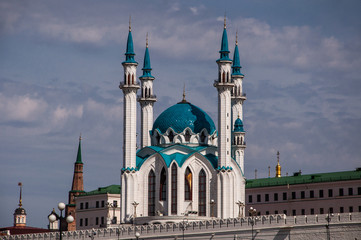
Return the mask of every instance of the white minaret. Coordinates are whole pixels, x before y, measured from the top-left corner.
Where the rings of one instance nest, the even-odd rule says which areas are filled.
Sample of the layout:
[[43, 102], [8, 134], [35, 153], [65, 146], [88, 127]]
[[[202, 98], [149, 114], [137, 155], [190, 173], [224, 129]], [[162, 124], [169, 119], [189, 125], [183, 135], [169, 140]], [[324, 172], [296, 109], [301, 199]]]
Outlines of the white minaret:
[[245, 132], [243, 128], [243, 123], [241, 119], [237, 118], [234, 125], [233, 135], [232, 144], [232, 156], [234, 160], [238, 163], [241, 168], [242, 173], [244, 176], [244, 151], [246, 147], [245, 136]]
[[141, 94], [138, 98], [141, 108], [141, 148], [152, 145], [151, 144], [150, 130], [152, 129], [153, 121], [153, 106], [156, 101], [156, 97], [153, 93], [153, 80], [155, 79], [151, 74], [151, 70], [152, 70], [150, 62], [149, 52], [148, 47], [148, 35], [147, 33], [146, 44], [146, 48], [144, 57], [143, 74], [140, 78], [141, 84]]
[[232, 129], [231, 114], [231, 91], [234, 86], [234, 84], [231, 78], [231, 67], [232, 61], [229, 57], [228, 42], [227, 37], [226, 26], [226, 22], [224, 22], [224, 29], [222, 39], [222, 44], [220, 52], [220, 59], [217, 60], [218, 68], [218, 80], [215, 81], [214, 85], [218, 91], [218, 167], [227, 167], [230, 165], [231, 157], [231, 133]]
[[224, 218], [234, 217], [234, 201], [233, 190], [230, 189], [233, 187], [232, 182], [234, 178], [234, 174], [231, 167], [231, 141], [232, 143], [231, 135], [232, 131], [231, 112], [231, 91], [234, 86], [234, 84], [231, 78], [231, 67], [232, 61], [229, 57], [228, 42], [226, 28], [226, 20], [225, 18], [222, 40], [222, 44], [220, 52], [220, 57], [217, 61], [218, 67], [218, 80], [215, 81], [214, 85], [218, 91], [218, 163], [217, 186], [217, 217]]
[[122, 207], [121, 211], [122, 213], [121, 217], [123, 222], [128, 220], [131, 216], [133, 211], [131, 203], [136, 201], [137, 185], [136, 152], [136, 131], [137, 99], [137, 91], [140, 87], [136, 78], [136, 68], [138, 64], [134, 59], [135, 54], [133, 48], [133, 43], [131, 31], [131, 26], [129, 23], [129, 31], [127, 43], [126, 59], [122, 64], [124, 68], [124, 82], [121, 82], [119, 88], [124, 92], [124, 124], [123, 147], [123, 165], [121, 179], [122, 189], [121, 187], [122, 195]]
[[236, 35], [236, 43], [234, 53], [232, 69], [232, 79], [235, 85], [234, 86], [231, 93], [232, 97], [232, 128], [235, 123], [236, 119], [239, 118], [243, 121], [243, 103], [246, 99], [246, 94], [243, 92], [242, 87], [242, 82], [244, 77], [244, 73], [243, 75], [240, 70], [241, 68], [239, 55], [238, 46], [237, 33]]

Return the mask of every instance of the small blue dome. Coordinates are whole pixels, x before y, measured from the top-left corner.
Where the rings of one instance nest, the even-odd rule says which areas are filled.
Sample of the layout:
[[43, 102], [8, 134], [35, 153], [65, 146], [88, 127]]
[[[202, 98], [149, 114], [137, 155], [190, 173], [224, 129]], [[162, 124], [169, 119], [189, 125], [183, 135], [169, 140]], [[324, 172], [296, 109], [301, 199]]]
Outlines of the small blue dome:
[[154, 123], [152, 131], [158, 129], [162, 134], [166, 132], [168, 128], [172, 128], [176, 133], [180, 133], [184, 131], [188, 127], [195, 133], [199, 133], [205, 128], [209, 134], [213, 134], [216, 129], [213, 121], [208, 114], [198, 107], [190, 103], [186, 102], [181, 102], [170, 107], [160, 114]]
[[243, 125], [243, 123], [241, 119], [239, 118], [237, 118], [234, 125], [234, 132], [244, 132]]

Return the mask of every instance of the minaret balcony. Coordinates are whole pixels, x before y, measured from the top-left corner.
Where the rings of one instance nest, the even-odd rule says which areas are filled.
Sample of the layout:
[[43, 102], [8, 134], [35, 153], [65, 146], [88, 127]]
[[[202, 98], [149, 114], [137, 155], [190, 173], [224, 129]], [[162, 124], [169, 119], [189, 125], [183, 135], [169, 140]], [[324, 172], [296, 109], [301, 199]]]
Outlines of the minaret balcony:
[[119, 88], [122, 89], [138, 89], [140, 88], [140, 84], [137, 82], [133, 84], [125, 84], [124, 82], [120, 82]]
[[246, 142], [245, 141], [239, 144], [232, 144], [232, 148], [237, 147], [247, 148], [246, 147]]
[[155, 102], [157, 101], [157, 97], [156, 95], [140, 96], [140, 94], [137, 98], [138, 103], [139, 102], [144, 101], [150, 101]]
[[235, 82], [221, 82], [217, 80], [214, 80], [214, 84], [213, 85], [218, 88], [219, 87], [233, 88], [235, 84], [233, 83]]
[[247, 99], [246, 94], [247, 93], [243, 93], [239, 94], [231, 94], [232, 99], [236, 99], [245, 100]]

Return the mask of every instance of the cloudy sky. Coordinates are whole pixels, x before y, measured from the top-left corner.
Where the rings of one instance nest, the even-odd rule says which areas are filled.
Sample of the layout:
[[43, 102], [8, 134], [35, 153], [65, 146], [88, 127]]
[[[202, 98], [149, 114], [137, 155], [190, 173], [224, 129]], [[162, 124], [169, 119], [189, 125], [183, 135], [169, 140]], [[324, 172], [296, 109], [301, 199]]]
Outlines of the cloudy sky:
[[123, 75], [121, 63], [124, 59], [129, 17], [132, 16], [132, 28], [139, 76], [144, 54], [146, 33], [148, 32], [155, 93], [159, 99], [155, 106], [155, 118], [167, 108], [181, 100], [183, 84], [186, 84], [187, 100], [205, 110], [217, 123], [217, 90], [211, 85], [217, 77], [217, 64], [223, 27], [223, 16], [226, 11], [228, 37], [232, 57], [236, 31], [238, 31], [242, 70], [245, 75], [244, 88], [248, 98], [244, 105], [244, 118], [247, 146], [245, 157], [246, 178], [254, 178], [254, 170], [258, 169], [258, 177], [267, 177], [269, 165], [273, 176], [277, 149], [281, 154], [282, 175], [300, 170], [304, 173], [343, 171], [361, 167], [361, 26], [361, 1], [335, 1], [327, 0], [306, 1], [266, 0], [246, 1], [74, 1], [8, 1], [0, 0], [0, 227], [11, 226], [13, 213], [18, 201], [18, 182], [23, 182], [23, 205], [28, 215], [28, 226], [46, 227], [48, 213], [61, 201], [67, 202], [67, 194], [70, 190], [79, 134], [83, 137], [84, 184], [87, 191], [112, 184], [119, 184], [122, 153], [123, 95], [118, 87]]

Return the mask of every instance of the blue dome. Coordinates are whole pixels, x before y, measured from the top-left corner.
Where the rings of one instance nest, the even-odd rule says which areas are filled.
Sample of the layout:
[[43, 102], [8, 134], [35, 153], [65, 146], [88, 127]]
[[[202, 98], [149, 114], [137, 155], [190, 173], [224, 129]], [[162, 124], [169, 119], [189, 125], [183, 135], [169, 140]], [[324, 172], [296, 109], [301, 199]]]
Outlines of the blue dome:
[[181, 102], [170, 107], [160, 114], [154, 123], [152, 131], [158, 129], [162, 134], [166, 132], [168, 128], [172, 128], [176, 133], [180, 133], [184, 131], [188, 127], [195, 133], [199, 133], [205, 128], [209, 134], [213, 134], [216, 129], [213, 121], [208, 114], [198, 107], [190, 103], [186, 102]]
[[234, 132], [244, 132], [243, 123], [241, 119], [239, 118], [237, 118], [234, 125]]

